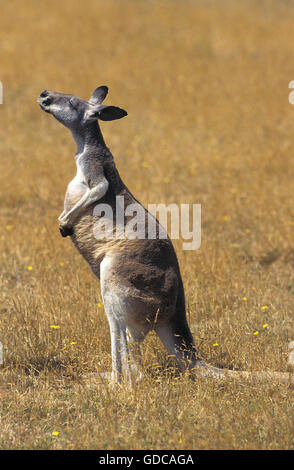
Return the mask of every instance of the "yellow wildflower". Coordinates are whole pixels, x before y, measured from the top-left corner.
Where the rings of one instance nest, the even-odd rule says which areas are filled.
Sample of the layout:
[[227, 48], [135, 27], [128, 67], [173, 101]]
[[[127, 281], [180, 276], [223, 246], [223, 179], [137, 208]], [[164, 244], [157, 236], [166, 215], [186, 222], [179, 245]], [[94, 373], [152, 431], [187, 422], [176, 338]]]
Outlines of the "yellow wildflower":
[[61, 327], [58, 325], [50, 325], [50, 328], [54, 329], [58, 329]]
[[260, 332], [256, 331], [252, 334], [254, 335], [258, 335], [259, 333]]

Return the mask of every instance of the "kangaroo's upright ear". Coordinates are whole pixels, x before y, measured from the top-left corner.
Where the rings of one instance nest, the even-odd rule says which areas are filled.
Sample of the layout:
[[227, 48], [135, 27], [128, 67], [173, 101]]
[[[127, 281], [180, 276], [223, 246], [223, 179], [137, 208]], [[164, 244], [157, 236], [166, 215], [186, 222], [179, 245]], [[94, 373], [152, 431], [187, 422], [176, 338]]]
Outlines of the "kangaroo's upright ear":
[[126, 116], [128, 114], [125, 110], [118, 107], [112, 106], [99, 106], [98, 113], [98, 119], [105, 121], [110, 121], [120, 119]]
[[99, 119], [105, 121], [110, 121], [120, 119], [127, 115], [126, 111], [118, 107], [112, 106], [105, 106], [99, 105], [101, 106], [91, 106], [87, 111], [85, 116], [86, 120], [92, 120]]
[[89, 100], [90, 103], [95, 105], [99, 105], [103, 102], [107, 95], [108, 91], [108, 87], [104, 86], [98, 86], [100, 87], [96, 88]]
[[120, 119], [127, 115], [126, 111], [118, 107], [112, 106], [105, 106], [101, 105], [105, 98], [108, 92], [108, 88], [105, 86], [100, 86], [94, 91], [89, 101], [89, 105], [86, 111], [85, 116], [85, 121], [99, 119], [105, 121], [110, 121]]

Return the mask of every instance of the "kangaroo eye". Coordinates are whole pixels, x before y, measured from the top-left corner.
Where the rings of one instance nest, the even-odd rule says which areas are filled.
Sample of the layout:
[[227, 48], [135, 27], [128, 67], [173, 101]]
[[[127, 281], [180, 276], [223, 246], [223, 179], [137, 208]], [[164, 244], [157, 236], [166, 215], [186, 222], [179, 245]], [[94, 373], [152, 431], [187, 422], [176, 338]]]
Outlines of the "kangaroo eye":
[[70, 104], [75, 110], [77, 106], [76, 105], [74, 97], [72, 97], [69, 101]]

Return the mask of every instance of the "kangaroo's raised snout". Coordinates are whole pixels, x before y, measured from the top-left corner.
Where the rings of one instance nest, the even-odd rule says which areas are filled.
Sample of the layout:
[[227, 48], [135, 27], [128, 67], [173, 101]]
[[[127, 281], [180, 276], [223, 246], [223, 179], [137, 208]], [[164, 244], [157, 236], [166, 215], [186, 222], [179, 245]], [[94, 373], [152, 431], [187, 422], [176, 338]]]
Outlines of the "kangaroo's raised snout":
[[49, 95], [49, 92], [46, 90], [44, 90], [40, 95], [41, 98], [45, 97]]
[[39, 104], [42, 110], [49, 112], [49, 110], [45, 108], [48, 106], [52, 103], [52, 99], [50, 96], [50, 92], [46, 90], [44, 90], [40, 95], [37, 101], [38, 101]]

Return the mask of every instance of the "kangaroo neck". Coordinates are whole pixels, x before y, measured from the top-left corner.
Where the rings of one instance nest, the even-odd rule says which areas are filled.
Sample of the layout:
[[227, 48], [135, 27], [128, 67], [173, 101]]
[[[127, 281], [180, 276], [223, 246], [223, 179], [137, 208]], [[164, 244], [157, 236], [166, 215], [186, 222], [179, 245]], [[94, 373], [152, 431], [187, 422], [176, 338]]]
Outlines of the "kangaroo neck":
[[89, 150], [101, 150], [101, 147], [105, 148], [106, 147], [99, 125], [97, 121], [92, 121], [94, 122], [89, 123], [85, 126], [81, 128], [75, 129], [72, 130], [72, 134], [77, 146], [77, 155], [82, 154]]

